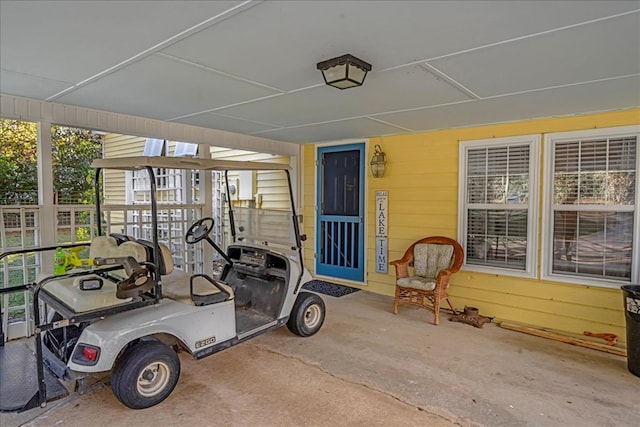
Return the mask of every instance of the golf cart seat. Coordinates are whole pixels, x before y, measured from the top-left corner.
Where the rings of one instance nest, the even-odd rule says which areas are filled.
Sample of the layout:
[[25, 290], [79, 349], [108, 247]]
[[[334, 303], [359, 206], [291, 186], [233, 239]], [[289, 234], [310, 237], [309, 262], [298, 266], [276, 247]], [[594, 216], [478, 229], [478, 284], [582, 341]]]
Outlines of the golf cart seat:
[[[162, 291], [164, 297], [190, 305], [206, 305], [235, 298], [233, 290], [227, 285], [203, 275], [196, 275], [192, 276], [183, 271], [175, 270], [171, 252], [165, 244], [159, 244], [161, 255], [160, 259], [156, 260], [153, 242], [141, 239], [134, 240], [133, 238], [123, 239], [121, 235], [97, 236], [92, 243], [92, 248], [96, 255], [105, 257], [126, 256], [132, 256], [139, 262], [147, 261], [155, 264], [161, 277]], [[186, 286], [187, 282], [191, 285]]]
[[[69, 312], [75, 314], [124, 305], [130, 302], [133, 298], [117, 298], [117, 281], [105, 279], [93, 274], [88, 274], [77, 277], [56, 278], [48, 281], [42, 291], [44, 298], [50, 296], [66, 306]], [[101, 258], [133, 257], [138, 262], [146, 261], [146, 251], [144, 246], [132, 241], [126, 241], [119, 245], [115, 237], [105, 236], [97, 236], [92, 241], [89, 248], [89, 255], [90, 259]], [[102, 285], [97, 289], [82, 291], [82, 282], [87, 280], [99, 280]], [[119, 277], [127, 277], [124, 268], [110, 272], [111, 275]], [[51, 274], [44, 273], [38, 276], [38, 282], [47, 279]], [[70, 273], [82, 272], [83, 268], [77, 268], [70, 271]]]
[[131, 256], [139, 262], [144, 262], [148, 260], [146, 248], [135, 241], [125, 241], [119, 244], [117, 238], [110, 236], [95, 236], [91, 242], [89, 250], [89, 256], [91, 259], [96, 258], [101, 258], [122, 257]]
[[141, 245], [145, 248], [146, 254], [146, 259], [150, 262], [154, 264], [158, 269], [158, 273], [162, 276], [171, 274], [174, 268], [172, 256], [171, 252], [167, 246], [159, 242], [160, 251], [161, 255], [160, 259], [156, 260], [155, 255], [154, 246], [152, 242], [147, 240], [138, 239], [135, 242]]
[[224, 301], [233, 300], [235, 297], [233, 289], [225, 283], [203, 274], [192, 275], [175, 269], [173, 273], [162, 278], [162, 284], [163, 296], [182, 303], [199, 306], [211, 304]]
[[[138, 262], [145, 261], [152, 263], [158, 268], [158, 273], [161, 275], [169, 275], [173, 270], [173, 262], [171, 253], [167, 246], [161, 243], [159, 245], [161, 256], [157, 261], [155, 258], [154, 244], [150, 241], [141, 239], [136, 239], [133, 237], [125, 234], [117, 233], [111, 233], [109, 236], [109, 244], [112, 245], [111, 239], [115, 239], [117, 246], [129, 246], [130, 243], [135, 243], [143, 246], [146, 255], [142, 256], [142, 252], [138, 254], [141, 258], [134, 256]], [[98, 237], [102, 238], [105, 236], [100, 236]]]
[[109, 236], [115, 238], [117, 242], [118, 246], [119, 245], [124, 242], [129, 241], [135, 241], [136, 239], [126, 234], [120, 233], [110, 233]]

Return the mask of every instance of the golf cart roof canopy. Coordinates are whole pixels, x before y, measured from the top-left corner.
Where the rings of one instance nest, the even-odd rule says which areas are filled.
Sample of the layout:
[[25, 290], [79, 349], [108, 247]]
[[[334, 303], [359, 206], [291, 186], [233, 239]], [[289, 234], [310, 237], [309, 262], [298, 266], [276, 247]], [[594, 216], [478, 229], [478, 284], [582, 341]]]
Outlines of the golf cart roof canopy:
[[117, 158], [97, 159], [92, 162], [92, 168], [126, 170], [139, 170], [147, 167], [173, 169], [198, 170], [224, 171], [261, 170], [290, 170], [291, 168], [289, 164], [261, 162], [239, 161], [178, 157], [152, 156], [135, 156], [133, 157]]

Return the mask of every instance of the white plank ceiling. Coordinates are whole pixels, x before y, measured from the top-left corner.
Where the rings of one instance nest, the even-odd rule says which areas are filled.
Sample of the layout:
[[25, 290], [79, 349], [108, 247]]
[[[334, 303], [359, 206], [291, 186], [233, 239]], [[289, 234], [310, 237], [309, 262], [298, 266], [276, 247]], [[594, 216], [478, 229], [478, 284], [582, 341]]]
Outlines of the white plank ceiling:
[[[640, 1], [170, 1], [0, 1], [0, 93], [256, 136], [287, 142], [305, 143], [369, 137], [640, 107]], [[341, 91], [325, 85], [315, 63], [349, 52], [374, 66], [361, 87]]]

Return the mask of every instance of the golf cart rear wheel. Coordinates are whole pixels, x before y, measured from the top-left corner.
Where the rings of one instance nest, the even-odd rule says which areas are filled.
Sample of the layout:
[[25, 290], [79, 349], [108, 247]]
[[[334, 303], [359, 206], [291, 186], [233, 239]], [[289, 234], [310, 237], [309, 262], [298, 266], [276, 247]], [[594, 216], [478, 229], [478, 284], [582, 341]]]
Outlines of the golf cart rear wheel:
[[288, 329], [295, 334], [304, 337], [310, 336], [319, 331], [324, 321], [325, 315], [325, 305], [323, 300], [318, 295], [307, 292], [301, 292], [298, 296], [291, 312], [287, 325]]
[[144, 409], [155, 405], [166, 399], [176, 386], [180, 373], [180, 365], [178, 356], [171, 348], [157, 341], [142, 341], [128, 349], [122, 357], [117, 361], [112, 373], [111, 386], [114, 395], [126, 406], [132, 409]]

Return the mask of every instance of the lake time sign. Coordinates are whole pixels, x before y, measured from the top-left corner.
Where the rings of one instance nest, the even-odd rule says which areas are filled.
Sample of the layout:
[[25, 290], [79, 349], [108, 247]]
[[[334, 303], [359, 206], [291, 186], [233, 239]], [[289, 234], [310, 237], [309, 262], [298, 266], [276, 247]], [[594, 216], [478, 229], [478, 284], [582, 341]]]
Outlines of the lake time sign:
[[376, 231], [376, 251], [375, 255], [376, 273], [387, 273], [388, 255], [387, 241], [388, 237], [388, 191], [376, 191], [376, 207], [375, 211]]

